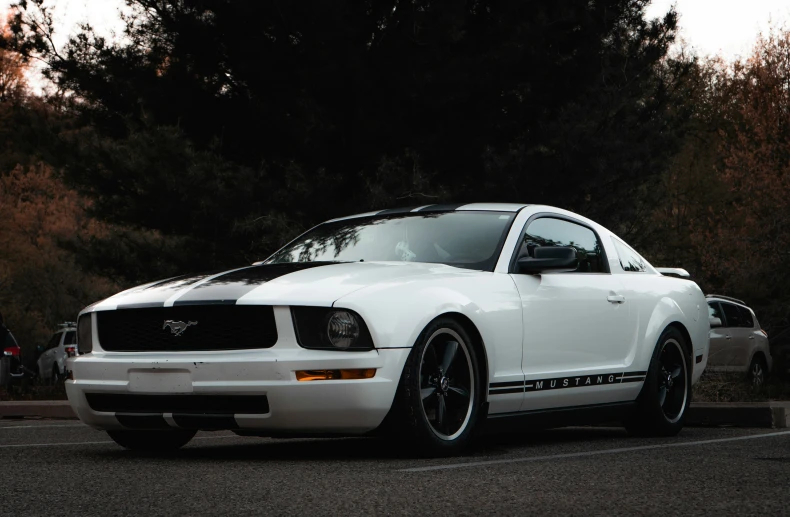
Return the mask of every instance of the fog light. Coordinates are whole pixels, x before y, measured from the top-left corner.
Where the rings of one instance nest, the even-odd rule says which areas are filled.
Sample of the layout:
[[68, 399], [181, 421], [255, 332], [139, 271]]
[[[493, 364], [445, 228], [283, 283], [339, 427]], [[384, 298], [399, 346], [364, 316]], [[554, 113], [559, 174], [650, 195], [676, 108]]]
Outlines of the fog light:
[[376, 369], [372, 368], [368, 369], [352, 369], [330, 370], [314, 370], [296, 371], [296, 380], [301, 381], [330, 380], [345, 380], [366, 379], [374, 377]]

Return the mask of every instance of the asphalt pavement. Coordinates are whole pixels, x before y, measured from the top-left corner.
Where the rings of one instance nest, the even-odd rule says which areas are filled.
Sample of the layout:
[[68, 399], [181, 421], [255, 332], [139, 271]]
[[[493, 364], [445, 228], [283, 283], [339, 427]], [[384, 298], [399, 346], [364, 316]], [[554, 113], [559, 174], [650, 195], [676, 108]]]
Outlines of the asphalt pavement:
[[487, 437], [461, 457], [422, 460], [394, 443], [378, 439], [275, 439], [238, 437], [230, 432], [201, 433], [184, 449], [166, 456], [143, 455], [120, 449], [103, 433], [71, 420], [0, 420], [0, 515], [405, 515], [443, 516], [470, 515], [781, 515], [790, 514], [790, 431], [783, 429], [687, 428], [675, 439], [630, 438], [621, 428], [570, 428], [516, 435]]

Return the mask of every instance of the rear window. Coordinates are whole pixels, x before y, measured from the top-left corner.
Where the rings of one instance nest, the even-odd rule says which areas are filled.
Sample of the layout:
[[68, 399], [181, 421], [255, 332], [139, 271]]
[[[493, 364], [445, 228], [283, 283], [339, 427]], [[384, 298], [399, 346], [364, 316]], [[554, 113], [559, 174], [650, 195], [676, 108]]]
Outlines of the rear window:
[[68, 331], [65, 336], [64, 343], [64, 345], [72, 345], [76, 344], [76, 331]]
[[750, 328], [754, 327], [754, 320], [751, 312], [749, 309], [742, 307], [737, 307], [740, 311], [743, 325], [742, 326]]
[[726, 317], [726, 327], [737, 327], [752, 328], [754, 324], [753, 318], [751, 313], [748, 309], [732, 304], [724, 302], [720, 302]]

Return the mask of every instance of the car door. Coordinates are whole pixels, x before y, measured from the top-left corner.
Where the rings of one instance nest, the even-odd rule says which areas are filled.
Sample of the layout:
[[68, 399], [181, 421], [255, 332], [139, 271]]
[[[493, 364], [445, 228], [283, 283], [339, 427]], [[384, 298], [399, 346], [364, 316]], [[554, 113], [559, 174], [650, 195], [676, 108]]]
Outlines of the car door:
[[754, 325], [754, 321], [750, 311], [744, 307], [732, 304], [728, 304], [733, 306], [738, 312], [739, 316], [737, 329], [733, 329], [732, 358], [732, 364], [740, 371], [747, 371], [754, 349], [756, 345], [755, 334], [753, 330]]
[[[527, 222], [518, 245], [511, 272], [521, 298], [523, 318], [523, 341], [522, 368], [526, 378], [523, 411], [628, 400], [633, 394], [621, 388], [620, 382], [636, 333], [636, 324], [629, 316], [629, 305], [620, 293], [622, 285], [616, 276], [610, 273], [603, 246], [597, 233], [584, 223], [562, 216], [537, 214]], [[514, 263], [522, 256], [531, 255], [537, 246], [571, 246], [576, 248], [579, 265], [575, 271], [537, 274], [519, 274]]]
[[732, 339], [726, 318], [718, 301], [709, 301], [708, 306], [709, 316], [719, 318], [723, 326], [711, 328], [709, 335], [710, 344], [709, 349], [709, 355], [707, 364], [711, 369], [715, 369], [727, 367], [732, 361]]

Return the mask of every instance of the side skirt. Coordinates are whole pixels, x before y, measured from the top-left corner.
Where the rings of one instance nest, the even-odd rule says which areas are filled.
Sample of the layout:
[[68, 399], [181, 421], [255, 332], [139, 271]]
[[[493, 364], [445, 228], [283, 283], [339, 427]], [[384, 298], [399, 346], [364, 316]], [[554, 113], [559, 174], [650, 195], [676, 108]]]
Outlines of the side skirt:
[[634, 408], [636, 402], [626, 402], [546, 409], [530, 411], [496, 414], [489, 414], [486, 419], [481, 421], [481, 434], [512, 432], [577, 425], [585, 425], [622, 420], [629, 410]]

